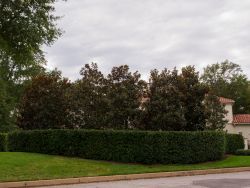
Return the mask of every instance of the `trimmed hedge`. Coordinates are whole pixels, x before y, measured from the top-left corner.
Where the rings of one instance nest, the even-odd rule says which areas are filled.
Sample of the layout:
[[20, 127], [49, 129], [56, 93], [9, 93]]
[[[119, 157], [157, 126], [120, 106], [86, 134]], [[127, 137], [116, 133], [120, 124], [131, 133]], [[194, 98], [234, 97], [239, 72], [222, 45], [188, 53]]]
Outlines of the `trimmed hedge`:
[[237, 155], [250, 156], [250, 150], [246, 150], [240, 149], [236, 151], [235, 154]]
[[225, 150], [225, 134], [221, 132], [157, 132], [135, 131], [115, 131], [107, 130], [103, 131], [99, 130], [46, 130], [40, 131], [37, 130], [33, 131], [27, 131], [10, 133], [8, 137], [9, 141], [9, 150], [12, 151], [32, 152], [39, 153], [60, 155], [82, 157], [87, 159], [104, 160], [122, 162], [134, 162], [152, 164], [161, 163], [165, 164], [174, 163], [179, 163], [183, 164], [203, 162], [207, 161], [218, 160], [223, 157]]
[[0, 152], [7, 151], [7, 134], [4, 134], [0, 133]]
[[244, 149], [244, 139], [242, 135], [238, 134], [226, 134], [226, 153], [229, 154], [235, 154], [238, 149]]

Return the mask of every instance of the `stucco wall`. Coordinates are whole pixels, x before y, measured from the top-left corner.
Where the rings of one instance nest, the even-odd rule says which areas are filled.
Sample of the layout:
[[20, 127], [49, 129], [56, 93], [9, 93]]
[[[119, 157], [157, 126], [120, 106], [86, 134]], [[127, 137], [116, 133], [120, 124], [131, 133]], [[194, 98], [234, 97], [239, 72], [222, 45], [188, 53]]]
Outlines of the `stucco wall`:
[[232, 133], [233, 134], [237, 133], [233, 124], [233, 115], [232, 104], [227, 104], [225, 105], [225, 109], [227, 112], [226, 116], [225, 114], [225, 119], [228, 120], [228, 124], [226, 126], [224, 130], [228, 132], [228, 133]]
[[228, 113], [225, 115], [225, 119], [228, 120], [228, 124], [226, 126], [224, 130], [229, 133], [234, 134], [242, 134], [245, 139], [246, 143], [245, 144], [245, 149], [248, 149], [248, 146], [246, 145], [250, 145], [250, 124], [242, 125], [234, 125], [233, 122], [233, 113], [232, 104], [227, 104], [226, 106], [225, 104], [225, 109], [226, 109]]
[[229, 133], [234, 134], [238, 134], [238, 133], [235, 127], [232, 123], [228, 123], [225, 128], [224, 130]]
[[245, 138], [249, 140], [250, 140], [250, 124], [245, 124], [247, 125], [235, 125], [236, 134], [237, 133], [241, 133], [243, 136]]
[[232, 104], [227, 104], [225, 105], [225, 109], [228, 113], [225, 115], [225, 119], [227, 119], [229, 124], [231, 124], [233, 121], [233, 113]]
[[227, 124], [225, 128], [225, 129], [228, 133], [237, 134], [242, 134], [244, 138], [248, 139], [249, 141], [250, 139], [250, 124], [243, 125], [239, 125]]

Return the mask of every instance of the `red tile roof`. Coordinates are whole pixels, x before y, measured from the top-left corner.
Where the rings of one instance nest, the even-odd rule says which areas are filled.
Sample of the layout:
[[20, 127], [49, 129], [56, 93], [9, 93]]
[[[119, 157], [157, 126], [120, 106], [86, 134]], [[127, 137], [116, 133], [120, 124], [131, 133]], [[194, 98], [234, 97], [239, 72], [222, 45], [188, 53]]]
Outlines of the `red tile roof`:
[[233, 123], [238, 124], [250, 124], [250, 114], [236, 114], [238, 115], [234, 115], [233, 118]]
[[233, 104], [235, 101], [234, 100], [222, 97], [219, 97], [219, 101], [223, 104]]

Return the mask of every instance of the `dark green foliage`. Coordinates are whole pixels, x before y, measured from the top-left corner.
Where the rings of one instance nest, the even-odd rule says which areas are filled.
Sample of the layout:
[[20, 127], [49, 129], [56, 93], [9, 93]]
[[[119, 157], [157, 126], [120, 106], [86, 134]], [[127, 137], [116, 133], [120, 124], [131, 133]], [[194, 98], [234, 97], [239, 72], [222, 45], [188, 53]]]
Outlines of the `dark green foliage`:
[[36, 129], [50, 129], [69, 128], [73, 128], [67, 117], [69, 108], [68, 99], [65, 91], [71, 86], [70, 82], [66, 79], [62, 78], [61, 73], [55, 70], [50, 73], [42, 74], [37, 76], [33, 78], [31, 84], [25, 89], [23, 98], [19, 106], [19, 115], [17, 119], [17, 123], [20, 128], [25, 130]]
[[187, 131], [189, 131], [204, 130], [206, 126], [206, 121], [205, 105], [203, 104], [205, 97], [206, 93], [208, 92], [208, 88], [203, 84], [200, 81], [199, 72], [196, 72], [195, 67], [193, 66], [188, 66], [183, 68], [182, 69], [181, 73], [179, 76], [180, 81], [178, 86], [180, 91], [182, 94], [182, 100], [184, 109], [184, 116], [185, 118], [187, 123], [185, 129]]
[[236, 155], [249, 156], [250, 156], [250, 150], [238, 149], [235, 153]]
[[184, 114], [184, 110], [182, 99], [182, 93], [179, 91], [178, 84], [179, 86], [178, 71], [175, 69], [172, 71], [165, 69], [161, 72], [155, 69], [155, 70], [151, 71], [149, 88], [148, 95], [149, 100], [142, 104], [143, 108], [143, 113], [142, 124], [144, 125], [141, 129], [150, 130], [154, 130], [177, 131], [185, 130], [185, 128], [187, 123]]
[[16, 132], [9, 134], [9, 151], [15, 151], [30, 152], [81, 157], [88, 159], [103, 160], [122, 162], [135, 162], [151, 164], [160, 163], [195, 163], [215, 160], [219, 160], [223, 157], [225, 150], [225, 140], [224, 133], [220, 132], [155, 132], [133, 131], [109, 131], [87, 130], [48, 130], [40, 131], [37, 130], [33, 131]]
[[135, 128], [138, 126], [141, 113], [139, 109], [141, 101], [139, 99], [143, 92], [144, 87], [146, 86], [146, 82], [140, 79], [141, 75], [137, 72], [133, 72], [135, 73], [130, 72], [128, 65], [123, 65], [121, 66], [112, 68], [111, 73], [107, 77], [107, 98], [109, 102], [109, 111], [107, 115], [107, 123], [109, 127], [116, 129], [126, 129]]
[[7, 151], [7, 134], [0, 133], [0, 152]]
[[145, 82], [140, 79], [140, 74], [137, 72], [133, 73], [129, 71], [129, 67], [125, 65], [117, 67], [113, 67], [111, 72], [106, 78], [98, 69], [97, 64], [93, 63], [91, 65], [87, 64], [82, 68], [81, 73], [82, 78], [74, 83], [69, 91], [69, 96], [71, 96], [70, 118], [73, 125], [84, 129], [104, 129], [108, 128], [115, 129], [126, 129], [135, 128], [138, 122], [139, 116], [141, 111], [139, 109], [140, 103], [139, 99], [143, 89]]
[[244, 149], [244, 140], [242, 135], [238, 134], [226, 134], [226, 153], [229, 154], [235, 154], [238, 149]]
[[106, 98], [106, 84], [105, 79], [102, 73], [98, 69], [97, 64], [93, 63], [91, 65], [87, 64], [81, 69], [80, 73], [82, 78], [76, 81], [68, 91], [68, 95], [70, 96], [70, 113], [69, 117], [73, 127], [78, 127], [84, 129], [102, 129], [104, 125], [108, 124], [106, 122], [107, 117], [106, 116], [108, 109], [108, 102]]
[[165, 69], [160, 73], [156, 70], [151, 71], [149, 89], [148, 94], [149, 100], [143, 104], [144, 113], [143, 122], [146, 130], [156, 130], [179, 131], [189, 131], [204, 130], [206, 125], [205, 119], [206, 119], [205, 107], [203, 103], [206, 94], [208, 90], [206, 86], [199, 81], [199, 73], [195, 71], [195, 68], [191, 66], [189, 66], [182, 68], [182, 70], [178, 75], [178, 71], [175, 69], [172, 71]]
[[[97, 64], [93, 63], [91, 65], [87, 64], [83, 67], [80, 73], [82, 78], [71, 84], [61, 77], [61, 74], [42, 74], [32, 79], [31, 83], [25, 90], [19, 109], [18, 124], [20, 128], [29, 130], [32, 129], [65, 128], [98, 129], [113, 129], [120, 130], [129, 129], [163, 131], [201, 131], [206, 129], [207, 115], [209, 115], [217, 118], [213, 120], [213, 125], [219, 125], [219, 129], [221, 129], [225, 111], [216, 111], [212, 110], [213, 114], [209, 114], [205, 107], [204, 100], [208, 89], [204, 84], [199, 81], [199, 73], [195, 71], [194, 67], [190, 66], [184, 67], [180, 73], [175, 69], [171, 71], [166, 69], [160, 72], [156, 70], [151, 71], [150, 82], [148, 88], [145, 81], [141, 80], [139, 72], [130, 72], [128, 65], [113, 67], [110, 74], [105, 77], [98, 69]], [[210, 126], [210, 130], [218, 129], [218, 126]]]

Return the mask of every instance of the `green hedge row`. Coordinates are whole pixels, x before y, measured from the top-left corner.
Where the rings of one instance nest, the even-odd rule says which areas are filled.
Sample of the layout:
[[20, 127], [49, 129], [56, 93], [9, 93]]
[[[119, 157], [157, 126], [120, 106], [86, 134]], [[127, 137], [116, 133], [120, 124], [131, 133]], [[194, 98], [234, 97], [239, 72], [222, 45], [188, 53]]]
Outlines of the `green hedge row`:
[[250, 156], [250, 150], [246, 150], [240, 149], [236, 151], [235, 154], [237, 155]]
[[9, 140], [8, 147], [10, 151], [15, 151], [30, 152], [60, 155], [82, 157], [87, 159], [104, 160], [122, 162], [134, 162], [150, 164], [163, 163], [163, 164], [176, 163], [186, 164], [187, 163], [195, 163], [222, 159], [225, 152], [225, 134], [221, 132], [155, 132], [133, 131], [113, 131], [107, 130], [103, 131], [99, 130], [45, 130], [43, 131], [30, 131], [16, 132], [9, 134], [8, 138]]
[[229, 154], [235, 154], [238, 149], [244, 149], [244, 140], [242, 135], [238, 134], [226, 134], [226, 153]]
[[0, 133], [0, 152], [7, 151], [7, 134], [6, 134], [2, 133], [4, 134]]

